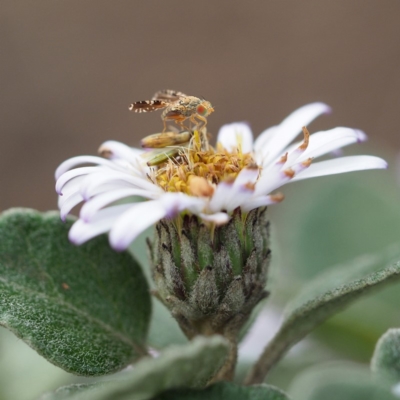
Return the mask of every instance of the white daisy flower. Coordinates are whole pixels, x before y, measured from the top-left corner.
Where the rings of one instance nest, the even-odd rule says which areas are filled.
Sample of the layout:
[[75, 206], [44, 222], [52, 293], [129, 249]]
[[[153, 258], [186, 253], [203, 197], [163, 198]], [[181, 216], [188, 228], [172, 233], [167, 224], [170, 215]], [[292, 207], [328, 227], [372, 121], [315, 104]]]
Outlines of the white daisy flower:
[[[145, 163], [147, 153], [115, 141], [107, 141], [100, 148], [101, 154], [107, 157], [85, 156], [74, 157], [63, 162], [56, 170], [56, 190], [59, 195], [59, 204], [62, 220], [79, 203], [84, 202], [77, 220], [70, 230], [69, 237], [72, 242], [80, 244], [98, 235], [108, 232], [111, 246], [117, 250], [124, 250], [145, 229], [164, 218], [174, 218], [186, 213], [197, 215], [206, 223], [220, 225], [229, 221], [232, 211], [239, 207], [245, 212], [282, 201], [284, 195], [272, 193], [287, 183], [304, 179], [359, 170], [387, 168], [387, 163], [383, 159], [372, 156], [350, 156], [315, 162], [314, 159], [353, 143], [365, 141], [367, 137], [362, 131], [344, 127], [339, 127], [309, 135], [305, 127], [321, 114], [330, 113], [330, 108], [322, 103], [314, 103], [302, 107], [292, 113], [278, 125], [267, 129], [253, 142], [253, 134], [246, 123], [233, 123], [222, 126], [218, 135], [216, 149], [200, 144], [199, 134], [195, 131], [189, 146], [180, 148], [176, 155], [160, 166], [150, 167]], [[142, 202], [133, 201], [122, 204], [114, 204], [136, 195], [146, 200]], [[304, 139], [297, 143], [291, 143], [303, 131]], [[90, 164], [93, 166], [79, 166], [83, 164]]]

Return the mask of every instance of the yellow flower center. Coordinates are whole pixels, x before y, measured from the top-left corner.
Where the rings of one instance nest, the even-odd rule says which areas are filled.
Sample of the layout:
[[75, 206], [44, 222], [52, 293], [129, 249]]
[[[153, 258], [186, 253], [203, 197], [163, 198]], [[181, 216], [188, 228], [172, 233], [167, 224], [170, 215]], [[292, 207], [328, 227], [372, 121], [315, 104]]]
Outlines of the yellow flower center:
[[175, 156], [167, 158], [165, 162], [157, 167], [154, 167], [151, 179], [167, 192], [181, 192], [195, 196], [212, 196], [215, 185], [222, 181], [230, 181], [234, 180], [242, 169], [247, 166], [253, 166], [254, 168], [255, 163], [251, 153], [243, 153], [240, 145], [231, 153], [218, 144], [216, 149], [210, 146], [204, 132], [200, 133], [195, 130], [188, 146], [184, 147], [180, 147]]

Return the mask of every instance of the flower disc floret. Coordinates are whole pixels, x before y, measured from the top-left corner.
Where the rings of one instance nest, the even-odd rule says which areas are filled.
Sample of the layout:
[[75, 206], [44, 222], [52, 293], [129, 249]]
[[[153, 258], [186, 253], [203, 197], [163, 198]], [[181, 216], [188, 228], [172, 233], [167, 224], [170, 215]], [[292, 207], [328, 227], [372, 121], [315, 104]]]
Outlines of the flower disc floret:
[[[168, 159], [164, 166], [153, 169], [151, 174], [152, 180], [166, 192], [181, 192], [193, 196], [202, 196], [211, 197], [216, 186], [221, 182], [233, 182], [244, 168], [249, 167], [258, 169], [253, 158], [252, 153], [243, 153], [240, 145], [231, 151], [226, 150], [220, 145], [215, 149], [209, 146], [203, 151], [199, 137], [199, 133], [195, 131], [193, 140], [190, 146], [186, 148], [182, 148], [178, 157]], [[208, 190], [199, 189], [199, 186], [204, 186]]]

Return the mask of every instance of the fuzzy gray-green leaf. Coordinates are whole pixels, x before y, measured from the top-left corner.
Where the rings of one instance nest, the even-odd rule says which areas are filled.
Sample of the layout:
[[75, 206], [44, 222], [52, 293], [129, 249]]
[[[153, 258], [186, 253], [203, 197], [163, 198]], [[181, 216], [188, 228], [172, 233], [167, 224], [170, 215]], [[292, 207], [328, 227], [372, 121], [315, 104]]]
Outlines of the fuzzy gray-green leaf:
[[[184, 387], [202, 387], [219, 369], [222, 365], [228, 352], [228, 344], [221, 336], [208, 337], [199, 337], [184, 346], [172, 346], [165, 350], [159, 357], [154, 359], [148, 358], [137, 363], [133, 369], [120, 375], [118, 380], [106, 381], [84, 388], [67, 398], [71, 400], [144, 400], [151, 399], [158, 394], [168, 389]], [[62, 400], [67, 388], [51, 395], [45, 400]]]
[[88, 384], [73, 384], [61, 387], [54, 392], [50, 392], [43, 395], [37, 400], [67, 400], [71, 399], [76, 400], [86, 400], [88, 396], [93, 393], [90, 392], [97, 393], [103, 388], [105, 383], [101, 382], [96, 383]]
[[352, 363], [336, 362], [331, 362], [327, 363], [319, 364], [306, 369], [296, 376], [289, 389], [289, 393], [295, 400], [395, 400], [396, 397], [391, 393], [390, 389], [384, 386], [372, 379], [369, 369], [365, 366]]
[[72, 373], [83, 375], [100, 375], [119, 370], [131, 362], [146, 354], [145, 341], [149, 323], [151, 307], [147, 283], [139, 266], [128, 253], [116, 253], [111, 250], [105, 237], [97, 238], [82, 246], [77, 247], [69, 243], [67, 234], [72, 222], [62, 223], [57, 213], [40, 213], [34, 210], [16, 209], [4, 213], [0, 218], [0, 324], [11, 330], [50, 362]]
[[152, 399], [153, 400], [289, 400], [289, 397], [282, 391], [272, 386], [266, 384], [254, 386], [240, 386], [227, 382], [223, 382], [211, 386], [203, 390], [187, 389], [177, 389], [168, 391]]
[[288, 350], [317, 326], [336, 313], [340, 311], [362, 296], [388, 283], [398, 281], [400, 277], [400, 263], [393, 261], [400, 258], [398, 246], [394, 246], [379, 255], [364, 256], [348, 264], [336, 267], [322, 274], [306, 286], [295, 299], [290, 302], [286, 309], [284, 322], [276, 335], [264, 351], [262, 357], [248, 377], [248, 382], [255, 383], [261, 382], [269, 370], [275, 363], [279, 361]]
[[371, 363], [371, 367], [374, 373], [381, 379], [391, 383], [396, 383], [400, 382], [400, 329], [389, 329], [379, 340], [376, 346], [374, 354]]

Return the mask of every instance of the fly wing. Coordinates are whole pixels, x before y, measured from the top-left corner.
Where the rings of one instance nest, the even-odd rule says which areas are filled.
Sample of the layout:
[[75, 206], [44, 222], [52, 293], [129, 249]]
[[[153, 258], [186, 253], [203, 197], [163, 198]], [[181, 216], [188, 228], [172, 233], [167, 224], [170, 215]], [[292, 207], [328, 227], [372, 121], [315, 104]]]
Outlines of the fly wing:
[[186, 95], [181, 92], [179, 92], [172, 90], [162, 90], [157, 92], [156, 92], [152, 99], [153, 100], [160, 100], [172, 103], [178, 100], [182, 97], [186, 97]]
[[144, 101], [139, 101], [134, 103], [130, 105], [129, 110], [133, 111], [137, 113], [150, 112], [165, 108], [168, 104], [167, 102], [160, 100], [148, 100]]

